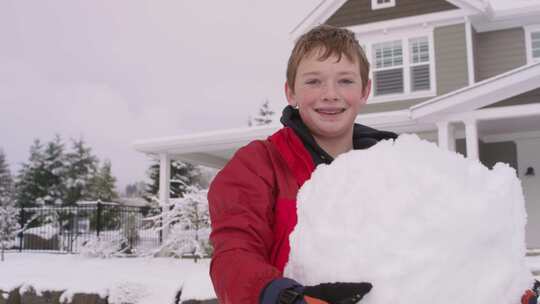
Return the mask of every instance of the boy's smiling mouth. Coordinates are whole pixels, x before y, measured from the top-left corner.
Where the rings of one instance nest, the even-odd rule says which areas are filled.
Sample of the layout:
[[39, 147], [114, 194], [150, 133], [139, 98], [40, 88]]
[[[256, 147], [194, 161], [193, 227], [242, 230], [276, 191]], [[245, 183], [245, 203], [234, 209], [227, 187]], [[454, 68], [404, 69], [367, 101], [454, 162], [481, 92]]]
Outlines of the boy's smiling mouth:
[[337, 108], [333, 107], [331, 108], [315, 108], [315, 111], [320, 114], [327, 115], [335, 115], [340, 114], [346, 111], [346, 109], [344, 108]]

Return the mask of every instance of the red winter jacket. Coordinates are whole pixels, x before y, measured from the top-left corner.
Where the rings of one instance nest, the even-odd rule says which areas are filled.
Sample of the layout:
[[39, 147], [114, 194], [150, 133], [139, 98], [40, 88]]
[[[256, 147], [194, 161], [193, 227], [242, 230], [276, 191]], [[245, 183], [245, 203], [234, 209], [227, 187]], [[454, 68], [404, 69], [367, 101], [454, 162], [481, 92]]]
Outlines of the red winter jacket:
[[291, 128], [285, 127], [264, 141], [255, 141], [240, 149], [215, 178], [210, 188], [208, 196], [212, 223], [212, 231], [210, 239], [214, 247], [214, 253], [210, 269], [210, 274], [220, 303], [235, 304], [258, 304], [260, 292], [270, 281], [281, 276], [289, 254], [289, 236], [297, 222], [296, 207], [297, 192], [304, 182], [309, 179], [315, 167], [312, 158], [302, 142]]

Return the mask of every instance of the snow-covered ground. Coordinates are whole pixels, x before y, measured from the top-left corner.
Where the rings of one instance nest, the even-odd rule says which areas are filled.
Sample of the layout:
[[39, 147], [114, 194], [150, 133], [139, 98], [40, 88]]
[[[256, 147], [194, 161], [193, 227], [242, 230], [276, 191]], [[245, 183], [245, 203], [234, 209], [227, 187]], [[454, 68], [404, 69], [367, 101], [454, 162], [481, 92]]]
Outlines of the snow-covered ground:
[[178, 290], [182, 288], [182, 300], [189, 299], [207, 299], [216, 298], [209, 276], [209, 260], [200, 260], [196, 263], [192, 260], [187, 260], [167, 258], [112, 258], [108, 259], [88, 258], [81, 255], [57, 254], [15, 253], [6, 253], [6, 260], [0, 263], [0, 289], [8, 291], [20, 286], [31, 286], [38, 291], [53, 290], [66, 290], [63, 297], [69, 297], [76, 293], [97, 293], [103, 297], [108, 296], [110, 304], [129, 303], [140, 304], [173, 303]]
[[[37, 291], [54, 290], [66, 290], [65, 296], [69, 297], [75, 293], [96, 293], [102, 296], [109, 295], [109, 303], [121, 303], [123, 299], [136, 304], [172, 303], [179, 287], [183, 288], [182, 299], [208, 299], [216, 297], [208, 274], [209, 268], [209, 260], [203, 260], [195, 263], [191, 260], [184, 260], [165, 258], [114, 258], [108, 259], [88, 258], [78, 255], [37, 253], [6, 253], [6, 261], [0, 263], [0, 289], [6, 291], [21, 286], [33, 286]], [[533, 271], [540, 271], [540, 256], [532, 256], [526, 259]]]

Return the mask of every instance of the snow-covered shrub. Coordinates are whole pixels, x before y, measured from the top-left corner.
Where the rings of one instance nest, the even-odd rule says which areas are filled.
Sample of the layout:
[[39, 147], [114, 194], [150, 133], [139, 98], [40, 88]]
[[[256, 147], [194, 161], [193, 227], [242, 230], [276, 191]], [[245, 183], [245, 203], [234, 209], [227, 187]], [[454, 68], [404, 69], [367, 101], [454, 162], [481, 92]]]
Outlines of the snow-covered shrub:
[[19, 232], [20, 226], [18, 220], [18, 210], [10, 205], [0, 205], [0, 237], [1, 261], [5, 260], [4, 259], [4, 252], [8, 245], [10, 243], [14, 241], [18, 232]]
[[127, 253], [134, 253], [134, 245], [138, 242], [139, 238], [139, 214], [129, 213], [126, 217], [121, 229], [122, 238], [126, 246], [125, 251]]
[[211, 252], [208, 240], [210, 220], [209, 216], [207, 196], [207, 189], [203, 189], [193, 186], [189, 186], [186, 193], [181, 198], [171, 199], [169, 205], [163, 207], [162, 213], [151, 218], [154, 222], [154, 229], [163, 233], [164, 237], [163, 244], [156, 250], [151, 253], [155, 256], [166, 256], [181, 257], [185, 255], [192, 255], [196, 257], [201, 257], [208, 256]]
[[84, 256], [89, 257], [108, 258], [125, 256], [129, 247], [125, 239], [119, 235], [108, 238], [102, 238], [95, 236], [90, 239], [84, 243], [79, 252]]

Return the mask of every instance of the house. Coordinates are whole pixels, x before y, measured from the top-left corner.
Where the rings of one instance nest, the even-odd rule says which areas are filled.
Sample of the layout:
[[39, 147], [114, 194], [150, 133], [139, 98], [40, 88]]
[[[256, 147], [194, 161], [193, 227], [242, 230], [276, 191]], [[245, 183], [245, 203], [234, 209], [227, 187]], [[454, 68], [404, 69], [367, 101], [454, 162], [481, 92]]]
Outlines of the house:
[[[530, 0], [526, 6], [499, 10], [487, 1], [475, 0], [325, 0], [312, 10], [292, 31], [293, 39], [316, 24], [325, 23], [347, 28], [356, 33], [372, 64], [371, 77], [373, 81], [372, 95], [357, 121], [373, 127], [398, 132], [414, 132], [422, 138], [436, 142], [443, 148], [460, 152], [468, 157], [478, 159], [488, 166], [500, 161], [508, 163], [515, 169], [523, 185], [529, 219], [526, 230], [527, 247], [540, 249], [540, 133], [540, 2]], [[263, 139], [276, 130], [276, 126], [244, 129], [227, 130], [182, 136], [138, 141], [133, 145], [137, 151], [158, 156], [161, 160], [161, 189], [167, 189], [168, 163], [173, 158], [218, 168], [223, 166], [236, 149], [255, 139]]]

